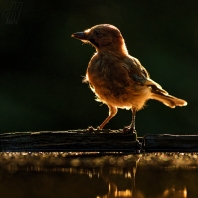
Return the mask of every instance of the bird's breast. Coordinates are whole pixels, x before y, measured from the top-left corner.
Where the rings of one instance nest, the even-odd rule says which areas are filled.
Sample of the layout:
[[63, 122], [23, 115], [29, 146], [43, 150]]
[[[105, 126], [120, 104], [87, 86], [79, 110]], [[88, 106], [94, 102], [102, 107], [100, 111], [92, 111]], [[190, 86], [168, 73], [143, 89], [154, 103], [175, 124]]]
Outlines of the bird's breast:
[[133, 106], [137, 106], [138, 109], [142, 108], [147, 98], [151, 91], [146, 87], [139, 85], [135, 84], [130, 77], [126, 69], [122, 68], [115, 59], [115, 62], [110, 59], [105, 60], [98, 58], [92, 58], [89, 64], [86, 75], [89, 82], [92, 90], [97, 96], [97, 100], [110, 105], [115, 106], [119, 108], [124, 108], [129, 109]]

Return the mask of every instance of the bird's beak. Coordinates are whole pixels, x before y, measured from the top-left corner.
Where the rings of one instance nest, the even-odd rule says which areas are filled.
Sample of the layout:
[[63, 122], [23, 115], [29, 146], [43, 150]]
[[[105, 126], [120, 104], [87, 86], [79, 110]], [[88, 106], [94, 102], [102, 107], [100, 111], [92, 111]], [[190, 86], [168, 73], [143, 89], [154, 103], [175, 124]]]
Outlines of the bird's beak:
[[78, 32], [74, 33], [70, 36], [80, 40], [87, 40], [88, 39], [87, 35], [83, 32]]

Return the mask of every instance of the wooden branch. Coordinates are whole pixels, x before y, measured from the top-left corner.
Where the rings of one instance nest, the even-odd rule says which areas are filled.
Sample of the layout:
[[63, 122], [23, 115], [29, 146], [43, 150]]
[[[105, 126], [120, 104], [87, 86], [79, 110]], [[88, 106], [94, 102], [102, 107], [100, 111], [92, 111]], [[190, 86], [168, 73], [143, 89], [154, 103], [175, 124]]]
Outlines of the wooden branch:
[[160, 134], [158, 135], [148, 135], [144, 136], [143, 145], [143, 149], [147, 152], [160, 152], [164, 151], [171, 152], [198, 152], [198, 135], [176, 135], [164, 134]]
[[35, 132], [13, 133], [6, 133], [0, 135], [0, 151], [6, 151], [19, 152], [23, 151], [36, 152], [40, 152], [45, 151], [49, 152], [56, 151], [75, 151], [98, 152], [131, 152], [133, 153], [140, 149], [140, 144], [136, 138], [136, 134], [126, 134], [122, 132], [122, 130], [115, 131], [105, 130], [95, 130], [91, 132], [87, 132], [86, 130], [74, 130], [72, 131], [63, 131], [49, 132], [51, 131], [43, 132]]
[[91, 131], [83, 130], [71, 130], [69, 131], [58, 131], [34, 132], [12, 133], [6, 133], [0, 135], [0, 151], [3, 152], [56, 152], [64, 151], [62, 152], [128, 152], [132, 153], [147, 152], [165, 152], [163, 151], [172, 152], [198, 152], [198, 135], [151, 135], [147, 135], [141, 138], [137, 138], [135, 134], [127, 134], [120, 130], [89, 130]]

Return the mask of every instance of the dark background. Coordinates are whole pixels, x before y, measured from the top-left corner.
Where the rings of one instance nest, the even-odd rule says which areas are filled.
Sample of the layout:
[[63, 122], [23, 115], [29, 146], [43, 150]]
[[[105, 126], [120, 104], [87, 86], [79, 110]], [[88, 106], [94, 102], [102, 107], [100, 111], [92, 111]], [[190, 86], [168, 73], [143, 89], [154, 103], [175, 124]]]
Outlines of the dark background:
[[[96, 24], [107, 23], [112, 24], [120, 29], [125, 39], [129, 52], [132, 56], [137, 57], [150, 73], [152, 79], [160, 84], [171, 94], [187, 101], [189, 106], [172, 109], [156, 101], [148, 101], [146, 107], [137, 114], [136, 126], [139, 136], [150, 133], [196, 134], [198, 125], [198, 94], [197, 90], [198, 56], [198, 1], [170, 0], [163, 1], [155, 0], [144, 1], [132, 0], [93, 0], [82, 1], [78, 0], [67, 1], [61, 0], [55, 2], [47, 1], [24, 1], [16, 24], [8, 24], [4, 14], [6, 10], [11, 8], [12, 0], [0, 1], [1, 18], [0, 23], [0, 122], [0, 132], [55, 130], [63, 130], [85, 128], [91, 125], [96, 128], [108, 115], [108, 107], [94, 101], [94, 95], [86, 84], [82, 84], [82, 78], [85, 74], [88, 63], [95, 50], [89, 45], [84, 45], [78, 40], [71, 38], [71, 34], [91, 27]], [[106, 128], [116, 129], [122, 128], [131, 122], [131, 111], [119, 110], [117, 116], [112, 119]]]

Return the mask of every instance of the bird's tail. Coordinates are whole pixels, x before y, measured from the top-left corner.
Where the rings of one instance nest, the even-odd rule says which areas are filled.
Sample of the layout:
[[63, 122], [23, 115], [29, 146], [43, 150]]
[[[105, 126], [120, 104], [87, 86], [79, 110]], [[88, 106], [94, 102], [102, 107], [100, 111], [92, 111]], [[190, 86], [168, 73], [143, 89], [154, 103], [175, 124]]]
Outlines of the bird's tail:
[[161, 102], [167, 106], [169, 106], [171, 108], [175, 108], [177, 106], [186, 106], [187, 104], [187, 102], [186, 101], [175, 97], [167, 94], [168, 95], [166, 95], [162, 93], [153, 93], [152, 95], [152, 99], [153, 99], [157, 100]]
[[149, 78], [147, 80], [147, 85], [150, 87], [152, 95], [151, 94], [151, 99], [153, 99], [157, 100], [161, 102], [167, 106], [169, 106], [171, 108], [175, 108], [177, 106], [186, 106], [187, 104], [187, 102], [185, 100], [177, 98], [173, 96], [169, 95], [167, 91], [163, 89], [162, 88], [160, 85]]

